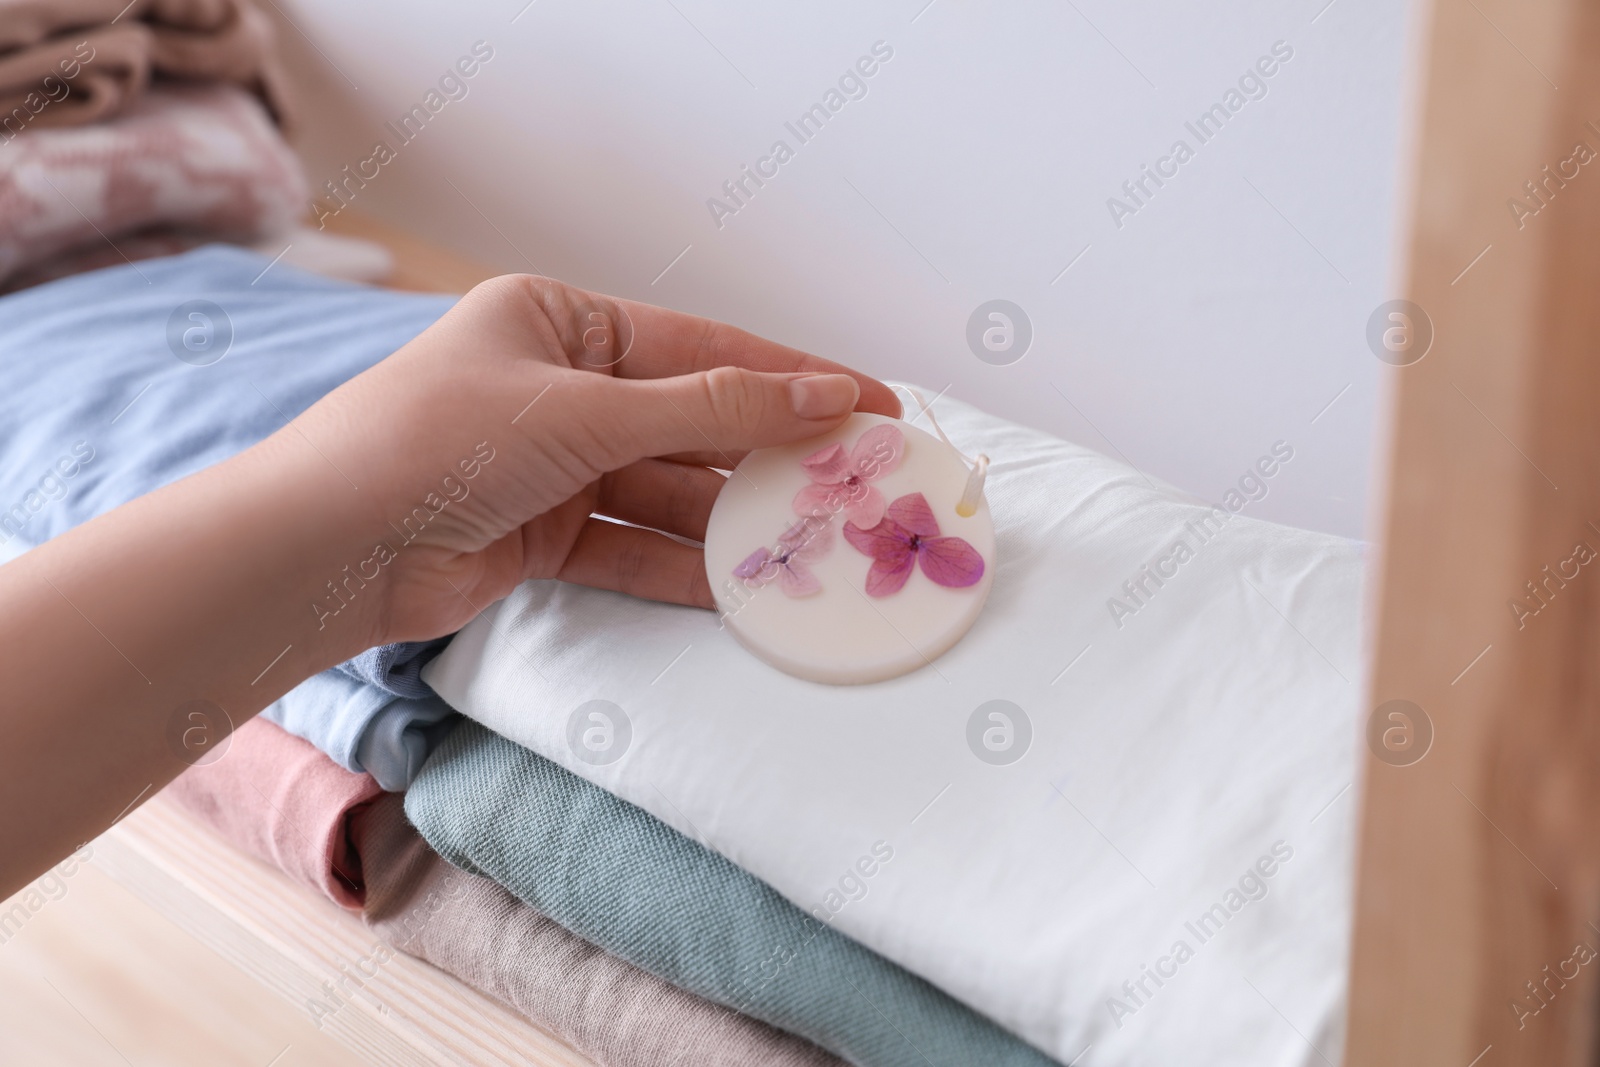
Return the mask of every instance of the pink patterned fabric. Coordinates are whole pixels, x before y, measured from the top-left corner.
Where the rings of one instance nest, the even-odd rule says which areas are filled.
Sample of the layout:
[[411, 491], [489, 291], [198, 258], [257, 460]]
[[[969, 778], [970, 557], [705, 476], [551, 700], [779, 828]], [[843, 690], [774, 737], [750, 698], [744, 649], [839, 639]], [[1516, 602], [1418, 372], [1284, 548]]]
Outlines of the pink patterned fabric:
[[165, 793], [230, 843], [283, 871], [298, 882], [320, 891], [345, 909], [360, 910], [366, 895], [360, 860], [349, 838], [349, 819], [384, 793], [370, 775], [356, 775], [336, 765], [318, 749], [265, 720], [251, 719], [234, 732], [224, 753], [213, 762], [193, 767], [166, 787]]
[[[277, 132], [259, 102], [235, 86], [214, 85], [154, 87], [112, 121], [89, 127], [31, 131], [0, 146], [0, 284], [29, 267], [40, 267], [48, 277], [47, 261], [68, 252], [110, 250], [118, 262], [135, 257], [117, 246], [118, 238], [158, 228], [218, 240], [254, 242], [288, 230], [304, 211], [308, 185], [296, 156]], [[167, 234], [158, 241], [182, 241]]]

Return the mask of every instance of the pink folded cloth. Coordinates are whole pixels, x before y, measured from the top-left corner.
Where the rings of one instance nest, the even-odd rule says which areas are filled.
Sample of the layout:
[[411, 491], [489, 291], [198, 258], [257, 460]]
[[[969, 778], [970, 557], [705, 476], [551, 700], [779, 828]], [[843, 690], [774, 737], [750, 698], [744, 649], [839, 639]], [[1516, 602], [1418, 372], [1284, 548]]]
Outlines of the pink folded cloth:
[[275, 29], [269, 17], [247, 0], [0, 0], [0, 133], [13, 135], [26, 125], [44, 128], [83, 124], [107, 118], [136, 101], [155, 76], [187, 81], [228, 82], [256, 94], [286, 129], [293, 109], [286, 76], [275, 47]]
[[90, 127], [33, 131], [0, 145], [0, 284], [35, 266], [47, 273], [48, 261], [76, 251], [109, 249], [119, 261], [136, 258], [117, 247], [118, 238], [158, 228], [219, 240], [257, 242], [287, 231], [305, 210], [308, 186], [298, 159], [276, 131], [258, 101], [234, 86], [154, 87], [114, 120]]
[[384, 793], [374, 778], [342, 769], [309, 743], [264, 720], [254, 718], [235, 730], [220, 758], [191, 768], [166, 787], [166, 794], [236, 847], [274, 866], [297, 881], [319, 891], [344, 908], [359, 911], [365, 899], [361, 860], [349, 837], [349, 818]]
[[370, 776], [346, 771], [308, 743], [263, 720], [253, 719], [234, 731], [227, 749], [212, 763], [191, 768], [167, 787], [167, 794], [228, 841], [347, 908], [361, 909], [368, 925], [395, 948], [426, 961], [502, 1003], [603, 1067], [749, 1067], [844, 1067], [843, 1062], [806, 1041], [681, 990], [585, 942], [488, 879], [452, 867], [433, 851], [405, 819], [402, 795], [384, 793]]

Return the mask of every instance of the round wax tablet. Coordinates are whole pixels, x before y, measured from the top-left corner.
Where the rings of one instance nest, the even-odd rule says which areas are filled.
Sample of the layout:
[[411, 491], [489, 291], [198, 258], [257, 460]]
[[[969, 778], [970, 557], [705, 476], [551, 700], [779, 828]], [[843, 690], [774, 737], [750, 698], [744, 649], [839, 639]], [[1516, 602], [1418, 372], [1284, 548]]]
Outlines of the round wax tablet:
[[731, 474], [711, 512], [704, 555], [710, 584], [728, 629], [753, 653], [776, 668], [811, 681], [852, 685], [892, 678], [927, 665], [955, 645], [974, 623], [992, 586], [996, 538], [986, 500], [968, 517], [956, 512], [970, 471], [955, 449], [915, 426], [879, 415], [856, 413], [840, 429], [803, 443], [752, 452]]

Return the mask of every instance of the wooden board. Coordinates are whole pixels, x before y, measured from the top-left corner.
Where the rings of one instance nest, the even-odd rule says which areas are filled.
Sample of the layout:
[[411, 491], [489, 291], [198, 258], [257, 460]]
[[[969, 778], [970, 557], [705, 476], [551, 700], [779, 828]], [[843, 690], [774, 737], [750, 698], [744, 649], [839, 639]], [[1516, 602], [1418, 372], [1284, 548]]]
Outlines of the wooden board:
[[64, 876], [40, 880], [36, 898], [24, 892], [0, 907], [10, 917], [0, 935], [0, 1062], [9, 1065], [71, 1065], [75, 1067], [126, 1067], [131, 1064], [170, 1067], [215, 1067], [219, 1064], [284, 1067], [358, 1067], [368, 1061], [313, 1025], [297, 1007], [267, 993], [255, 979], [224, 960], [107, 875], [96, 863], [93, 845], [88, 863], [66, 867]]
[[[1595, 1062], [1600, 906], [1600, 563], [1576, 562], [1600, 545], [1600, 162], [1574, 163], [1574, 145], [1600, 146], [1600, 7], [1569, 0], [1437, 0], [1423, 30], [1421, 117], [1415, 127], [1405, 296], [1425, 311], [1436, 338], [1420, 362], [1394, 369], [1396, 396], [1371, 704], [1402, 698], [1422, 708], [1409, 727], [1432, 726], [1431, 750], [1409, 766], [1402, 719], [1370, 734], [1362, 820], [1347, 1063], [1401, 1067], [1588, 1067]], [[1525, 182], [1544, 183], [1537, 200]]]
[[129, 816], [97, 845], [94, 863], [179, 928], [251, 976], [304, 1016], [314, 1029], [359, 1053], [365, 1061], [400, 1067], [465, 1064], [475, 1067], [591, 1067], [591, 1063], [508, 1009], [422, 961], [395, 952], [378, 953], [381, 941], [359, 918], [232, 848], [159, 796]]
[[387, 247], [395, 258], [395, 270], [385, 283], [390, 288], [425, 292], [464, 293], [482, 281], [506, 273], [414, 236], [381, 220], [348, 209], [326, 220], [326, 230], [331, 233], [370, 240]]

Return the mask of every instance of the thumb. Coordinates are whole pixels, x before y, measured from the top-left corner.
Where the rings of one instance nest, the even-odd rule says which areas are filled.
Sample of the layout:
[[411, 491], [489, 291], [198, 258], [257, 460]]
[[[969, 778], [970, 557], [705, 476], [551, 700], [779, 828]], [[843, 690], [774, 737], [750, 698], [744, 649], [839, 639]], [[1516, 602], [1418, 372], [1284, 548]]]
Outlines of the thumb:
[[848, 374], [765, 373], [725, 366], [698, 373], [658, 379], [609, 379], [610, 388], [603, 390], [603, 414], [619, 431], [613, 439], [613, 462], [619, 467], [642, 458], [686, 452], [714, 452], [732, 458], [753, 449], [788, 443], [821, 434], [840, 425], [853, 411], [861, 393], [858, 382]]

